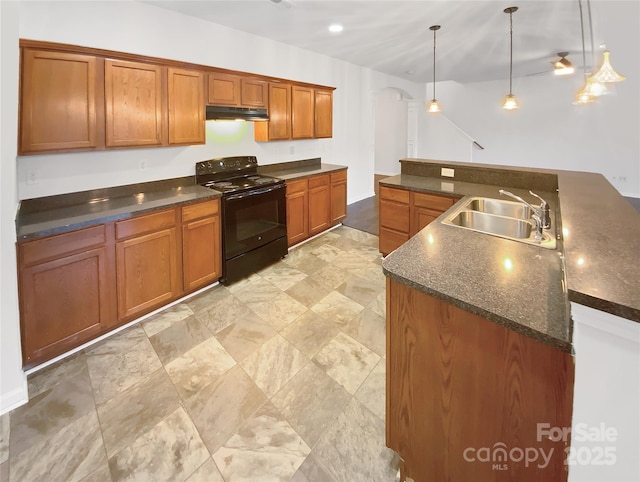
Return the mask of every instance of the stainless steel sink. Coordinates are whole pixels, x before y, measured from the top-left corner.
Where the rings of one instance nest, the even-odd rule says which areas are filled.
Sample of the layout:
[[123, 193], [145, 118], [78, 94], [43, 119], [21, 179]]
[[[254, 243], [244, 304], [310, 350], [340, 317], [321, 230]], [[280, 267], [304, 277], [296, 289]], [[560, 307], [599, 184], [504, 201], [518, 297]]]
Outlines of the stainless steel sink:
[[483, 212], [463, 210], [457, 213], [453, 218], [449, 220], [450, 224], [509, 238], [522, 239], [529, 238], [533, 229], [532, 223], [524, 220], [510, 217], [488, 214]]
[[468, 200], [448, 214], [442, 222], [445, 224], [524, 243], [536, 245], [550, 249], [555, 249], [556, 244], [554, 223], [549, 230], [544, 230], [542, 240], [535, 239], [536, 230], [534, 222], [531, 218], [532, 213], [530, 207], [521, 203], [488, 198], [475, 197]]
[[469, 200], [464, 207], [469, 210], [498, 215], [521, 219], [530, 219], [532, 213], [530, 207], [522, 203], [489, 198], [484, 198], [476, 197]]

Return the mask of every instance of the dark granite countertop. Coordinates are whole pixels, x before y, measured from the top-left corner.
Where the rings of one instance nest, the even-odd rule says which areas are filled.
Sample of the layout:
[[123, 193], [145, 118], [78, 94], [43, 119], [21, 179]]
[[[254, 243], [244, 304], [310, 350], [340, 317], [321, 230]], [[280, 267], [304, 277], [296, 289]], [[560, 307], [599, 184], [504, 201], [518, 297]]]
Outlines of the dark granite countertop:
[[182, 178], [95, 190], [26, 200], [22, 201], [16, 219], [17, 241], [24, 241], [73, 230], [159, 210], [178, 205], [187, 204], [222, 197], [220, 192], [194, 184], [194, 177]]
[[[497, 190], [505, 187], [528, 200], [525, 189], [534, 184], [533, 189], [555, 206], [557, 231], [564, 233], [555, 250], [550, 250], [454, 227], [440, 223], [446, 213], [383, 260], [384, 273], [389, 277], [548, 344], [572, 352], [572, 326], [568, 301], [572, 301], [636, 321], [640, 321], [640, 265], [635, 258], [640, 249], [640, 216], [633, 208], [600, 174], [409, 159], [401, 161], [403, 174], [383, 179], [379, 183], [387, 186], [454, 196], [476, 196], [499, 197]], [[438, 177], [440, 166], [456, 168], [456, 180]], [[595, 226], [588, 219], [598, 219]], [[499, 178], [501, 185], [493, 184]], [[489, 174], [483, 178], [482, 171]]]
[[286, 180], [293, 180], [316, 175], [335, 172], [347, 169], [347, 166], [329, 164], [321, 162], [320, 158], [309, 159], [261, 166], [258, 168], [260, 173]]
[[[195, 184], [194, 175], [184, 177], [66, 194], [25, 200], [21, 202], [16, 219], [17, 238], [19, 242], [69, 231], [180, 205], [221, 197], [222, 193]], [[286, 180], [345, 170], [346, 166], [323, 164], [320, 158], [314, 158], [262, 166], [258, 166], [259, 172]]]

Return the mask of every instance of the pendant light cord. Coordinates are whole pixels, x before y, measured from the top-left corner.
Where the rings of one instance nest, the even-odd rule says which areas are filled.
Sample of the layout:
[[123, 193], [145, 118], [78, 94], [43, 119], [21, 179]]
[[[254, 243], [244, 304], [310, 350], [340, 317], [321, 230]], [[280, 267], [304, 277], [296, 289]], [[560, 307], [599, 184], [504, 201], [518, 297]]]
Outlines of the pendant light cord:
[[589, 24], [589, 28], [591, 45], [592, 65], [592, 69], [596, 70], [595, 69], [595, 51], [594, 47], [593, 30], [592, 24], [591, 5], [590, 0], [587, 0], [587, 5]]
[[514, 12], [510, 12], [510, 66], [510, 86], [509, 95], [512, 95], [512, 74], [513, 54], [513, 30], [512, 13]]
[[584, 29], [583, 14], [582, 1], [578, 0], [578, 4], [580, 13], [581, 31], [582, 39], [582, 43], [583, 65], [583, 70], [585, 81], [587, 77], [586, 55], [585, 48]]
[[434, 101], [436, 98], [435, 94], [436, 82], [436, 57], [435, 59], [436, 51], [436, 33], [437, 29], [432, 30], [434, 34], [433, 51], [433, 97]]

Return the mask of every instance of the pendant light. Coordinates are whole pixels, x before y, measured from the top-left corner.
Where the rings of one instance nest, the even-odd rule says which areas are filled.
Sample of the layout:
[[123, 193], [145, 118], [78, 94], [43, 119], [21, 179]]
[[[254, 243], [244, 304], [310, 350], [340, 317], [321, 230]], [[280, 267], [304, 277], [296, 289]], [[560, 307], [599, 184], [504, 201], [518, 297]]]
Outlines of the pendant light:
[[519, 106], [517, 100], [512, 92], [512, 75], [513, 53], [513, 29], [512, 14], [518, 10], [517, 6], [505, 8], [504, 12], [509, 14], [510, 20], [510, 42], [509, 85], [509, 93], [504, 99], [503, 103], [502, 108], [506, 110], [510, 110], [517, 109]]
[[442, 27], [439, 25], [434, 25], [428, 28], [433, 32], [434, 37], [433, 44], [433, 98], [429, 103], [427, 109], [429, 113], [437, 113], [441, 112], [441, 107], [435, 96], [436, 74], [436, 61], [435, 57], [436, 51], [436, 32]]
[[601, 66], [597, 72], [589, 78], [594, 82], [605, 83], [619, 82], [623, 81], [627, 78], [619, 74], [614, 70], [610, 63], [610, 53], [608, 50], [604, 50], [603, 55], [603, 62]]
[[583, 86], [576, 94], [574, 104], [582, 105], [591, 103], [595, 101], [595, 97], [592, 92], [592, 86], [589, 81], [587, 72], [584, 33], [584, 28], [582, 4], [581, 0], [578, 0], [581, 27], [583, 62], [583, 69], [585, 82]]

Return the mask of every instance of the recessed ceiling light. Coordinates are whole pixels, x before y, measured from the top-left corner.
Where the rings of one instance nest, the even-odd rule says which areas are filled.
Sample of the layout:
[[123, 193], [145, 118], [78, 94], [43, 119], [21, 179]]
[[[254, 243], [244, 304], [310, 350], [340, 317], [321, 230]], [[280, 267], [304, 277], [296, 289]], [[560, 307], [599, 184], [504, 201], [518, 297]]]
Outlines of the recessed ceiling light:
[[415, 71], [413, 70], [407, 70], [405, 73], [409, 75], [411, 75], [415, 74]]
[[329, 31], [334, 33], [338, 33], [343, 31], [343, 26], [339, 24], [333, 24], [329, 26]]

